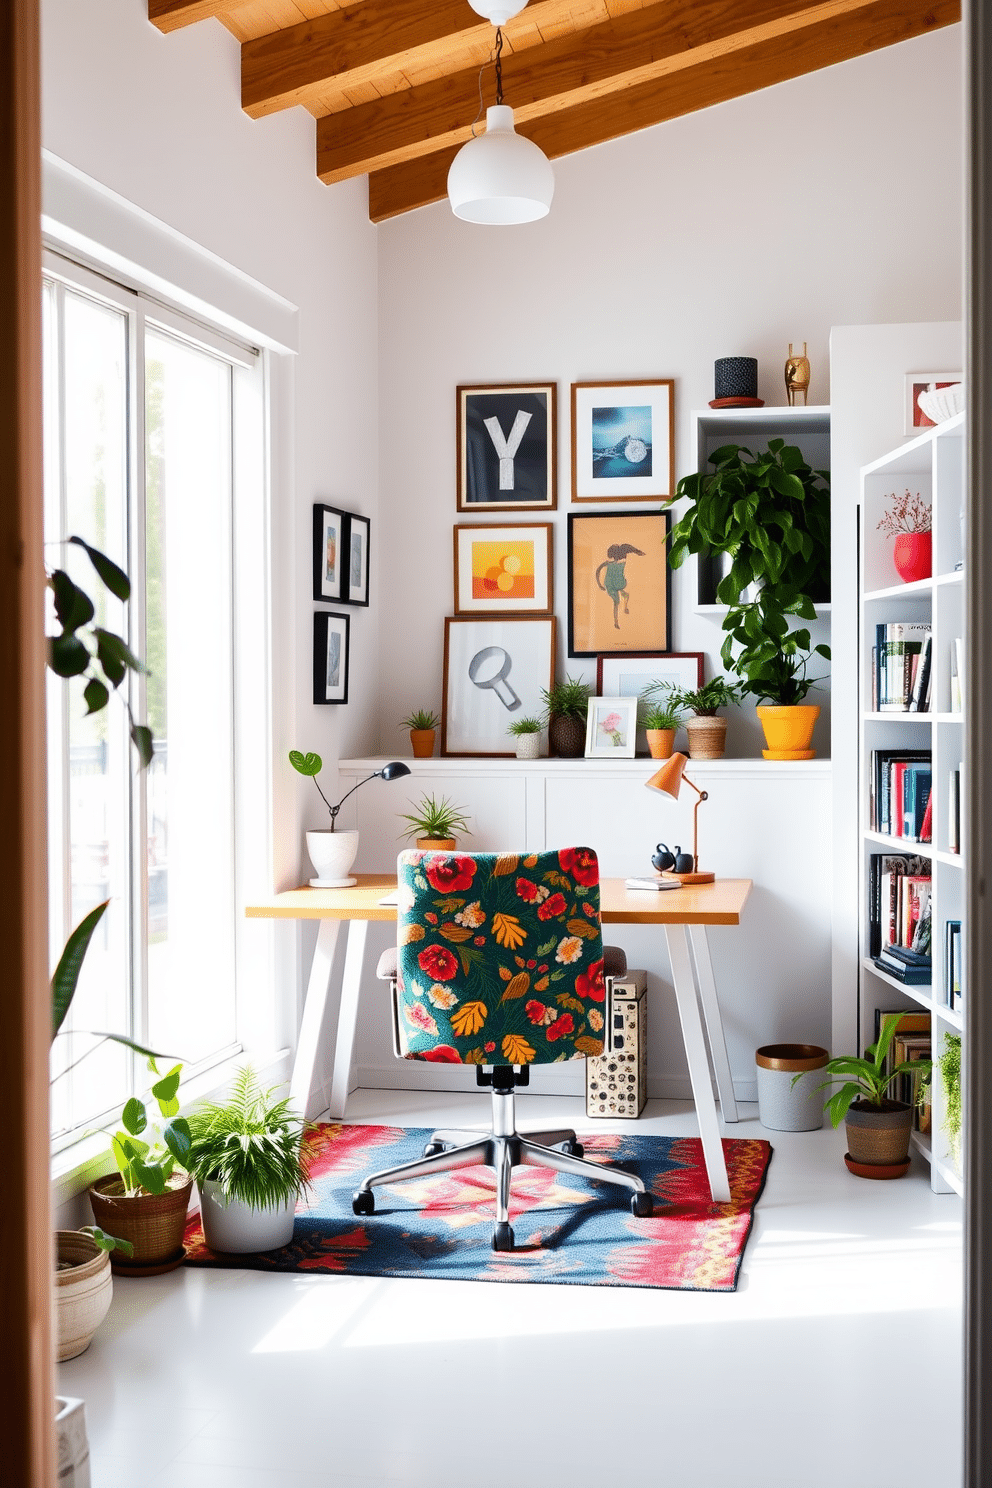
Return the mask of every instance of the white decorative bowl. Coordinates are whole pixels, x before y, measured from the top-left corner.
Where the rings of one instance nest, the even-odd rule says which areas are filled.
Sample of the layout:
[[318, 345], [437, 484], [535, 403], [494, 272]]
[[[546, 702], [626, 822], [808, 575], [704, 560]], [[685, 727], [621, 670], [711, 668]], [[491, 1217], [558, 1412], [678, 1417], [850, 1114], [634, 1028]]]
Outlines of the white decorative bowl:
[[931, 388], [919, 394], [917, 400], [919, 406], [923, 413], [935, 423], [943, 422], [961, 412], [965, 406], [964, 383], [956, 383], [942, 388]]
[[355, 830], [333, 832], [323, 830], [306, 832], [307, 850], [317, 876], [309, 881], [313, 887], [345, 887], [354, 885], [358, 880], [348, 875], [358, 851], [359, 833]]

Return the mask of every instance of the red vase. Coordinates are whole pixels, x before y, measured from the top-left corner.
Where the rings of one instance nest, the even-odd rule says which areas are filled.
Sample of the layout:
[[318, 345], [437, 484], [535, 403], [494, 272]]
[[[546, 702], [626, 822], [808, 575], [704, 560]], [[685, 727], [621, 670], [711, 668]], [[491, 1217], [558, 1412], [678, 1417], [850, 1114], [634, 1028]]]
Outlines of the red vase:
[[893, 558], [897, 572], [904, 582], [912, 582], [930, 577], [932, 572], [932, 532], [898, 533], [895, 538]]

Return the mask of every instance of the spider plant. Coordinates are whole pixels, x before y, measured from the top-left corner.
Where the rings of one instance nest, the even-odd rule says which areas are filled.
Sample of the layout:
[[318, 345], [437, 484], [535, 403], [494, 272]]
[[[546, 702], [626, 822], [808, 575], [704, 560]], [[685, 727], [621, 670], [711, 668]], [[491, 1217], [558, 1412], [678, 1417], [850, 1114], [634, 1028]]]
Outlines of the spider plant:
[[239, 1199], [254, 1210], [276, 1208], [305, 1191], [309, 1185], [308, 1161], [305, 1144], [301, 1143], [306, 1123], [292, 1112], [289, 1097], [276, 1098], [276, 1087], [263, 1090], [252, 1067], [247, 1065], [238, 1070], [226, 1102], [206, 1104], [190, 1116], [191, 1146], [186, 1167], [200, 1185], [209, 1180], [219, 1183], [227, 1198]]
[[469, 832], [468, 819], [461, 808], [455, 807], [445, 796], [438, 801], [431, 795], [425, 795], [416, 805], [413, 813], [403, 813], [402, 817], [410, 824], [404, 836], [442, 840], [454, 838], [457, 831]]
[[436, 730], [440, 721], [435, 711], [424, 709], [415, 709], [408, 717], [401, 721], [401, 726], [413, 731], [425, 731]]

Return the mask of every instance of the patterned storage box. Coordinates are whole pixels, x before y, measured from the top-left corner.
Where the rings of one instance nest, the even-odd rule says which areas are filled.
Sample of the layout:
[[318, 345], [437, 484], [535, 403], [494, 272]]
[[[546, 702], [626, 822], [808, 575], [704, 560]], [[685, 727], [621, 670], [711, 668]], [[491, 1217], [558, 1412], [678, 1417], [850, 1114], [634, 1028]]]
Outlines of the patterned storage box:
[[603, 1055], [586, 1060], [586, 1112], [589, 1117], [638, 1117], [646, 1103], [646, 1019], [647, 1015], [646, 974], [645, 970], [630, 970], [613, 982], [613, 1026]]

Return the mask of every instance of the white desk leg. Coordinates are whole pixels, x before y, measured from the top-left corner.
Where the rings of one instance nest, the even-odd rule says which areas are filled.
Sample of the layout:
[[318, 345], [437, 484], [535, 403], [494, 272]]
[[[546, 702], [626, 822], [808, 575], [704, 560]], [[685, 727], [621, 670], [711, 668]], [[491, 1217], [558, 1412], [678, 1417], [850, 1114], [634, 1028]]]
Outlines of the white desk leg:
[[727, 1202], [731, 1197], [715, 1103], [712, 1088], [709, 1063], [697, 996], [686, 926], [666, 926], [665, 931], [673, 972], [673, 980], [707, 1174], [714, 1202]]
[[342, 985], [329, 1107], [331, 1119], [338, 1120], [343, 1119], [348, 1094], [357, 1023], [359, 997], [363, 968], [368, 922], [361, 920], [350, 921]]
[[702, 1007], [721, 1107], [721, 1113], [725, 1122], [737, 1122], [739, 1118], [734, 1092], [721, 1015], [705, 926], [694, 926], [689, 929], [695, 963], [700, 1002]]
[[311, 1094], [314, 1070], [340, 922], [332, 919], [321, 919], [306, 991], [290, 1089], [290, 1094], [294, 1108], [305, 1118]]

